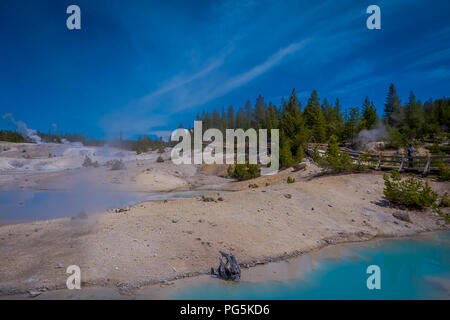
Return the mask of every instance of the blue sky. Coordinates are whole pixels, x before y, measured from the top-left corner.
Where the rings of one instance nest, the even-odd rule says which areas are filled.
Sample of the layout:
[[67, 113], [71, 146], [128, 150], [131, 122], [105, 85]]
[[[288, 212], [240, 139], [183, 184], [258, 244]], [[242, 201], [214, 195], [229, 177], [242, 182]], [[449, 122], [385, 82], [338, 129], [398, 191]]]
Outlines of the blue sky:
[[[406, 100], [411, 89], [421, 101], [450, 95], [450, 4], [449, 0], [331, 1], [257, 1], [250, 0], [230, 1], [156, 1], [72, 0], [68, 1], [2, 0], [0, 7], [0, 114], [11, 113], [30, 127], [47, 133], [55, 124], [60, 132], [82, 133], [99, 138], [117, 138], [121, 130], [127, 138], [142, 134], [168, 135], [180, 122], [189, 127], [198, 111], [216, 107], [243, 106], [248, 98], [254, 103], [259, 93], [277, 105], [295, 88], [304, 104], [312, 90], [317, 89], [321, 100], [325, 97], [332, 103], [338, 95], [344, 108], [360, 106], [367, 94], [381, 114], [389, 84], [394, 83], [402, 100]], [[82, 30], [69, 31], [66, 27], [66, 9], [72, 3], [81, 7]], [[381, 30], [367, 30], [366, 25], [366, 9], [371, 3], [381, 7]], [[0, 118], [0, 128], [14, 129], [9, 120]]]

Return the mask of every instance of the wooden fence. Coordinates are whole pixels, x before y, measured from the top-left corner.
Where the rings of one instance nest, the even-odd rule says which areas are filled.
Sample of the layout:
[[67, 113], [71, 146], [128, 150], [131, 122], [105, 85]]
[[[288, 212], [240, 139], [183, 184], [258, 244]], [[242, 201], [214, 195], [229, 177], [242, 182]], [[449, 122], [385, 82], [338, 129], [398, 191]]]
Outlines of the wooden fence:
[[439, 164], [444, 164], [449, 166], [450, 162], [450, 156], [446, 155], [424, 156], [414, 156], [410, 158], [406, 156], [398, 155], [381, 155], [362, 153], [345, 150], [341, 150], [348, 153], [357, 164], [368, 164], [373, 166], [375, 170], [389, 170], [396, 169], [400, 172], [407, 171], [418, 172], [425, 175], [433, 171], [435, 172], [440, 170]]
[[[359, 152], [343, 147], [341, 151], [349, 154], [355, 163], [368, 165], [372, 167], [376, 170], [391, 170], [396, 169], [400, 172], [406, 172], [404, 171], [421, 173], [425, 175], [431, 172], [438, 172], [440, 169], [439, 164], [444, 164], [449, 167], [450, 163], [450, 155], [418, 156], [414, 156], [411, 158], [401, 155], [390, 155], [374, 154]], [[326, 144], [315, 144], [322, 153], [326, 150], [327, 146]], [[308, 147], [308, 154], [312, 155], [313, 151], [310, 145]]]

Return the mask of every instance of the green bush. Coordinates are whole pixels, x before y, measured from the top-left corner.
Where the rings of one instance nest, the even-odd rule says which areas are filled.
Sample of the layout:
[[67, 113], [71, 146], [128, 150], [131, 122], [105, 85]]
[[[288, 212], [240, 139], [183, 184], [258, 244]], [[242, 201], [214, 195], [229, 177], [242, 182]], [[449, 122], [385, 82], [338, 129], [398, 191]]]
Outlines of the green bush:
[[318, 164], [321, 162], [321, 157], [319, 151], [318, 153], [318, 149], [317, 144], [314, 148], [313, 153], [313, 161]]
[[354, 167], [353, 161], [349, 154], [342, 152], [340, 152], [336, 137], [332, 136], [330, 139], [326, 153], [325, 161], [330, 171], [335, 172], [351, 172], [355, 170], [355, 165]]
[[387, 128], [388, 133], [390, 138], [389, 140], [391, 140], [386, 144], [386, 148], [388, 149], [393, 148], [393, 149], [397, 149], [404, 145], [405, 143], [405, 138], [398, 129], [392, 128]]
[[25, 142], [25, 140], [23, 137], [23, 136], [16, 132], [7, 130], [0, 130], [0, 141], [5, 141], [9, 142], [20, 143]]
[[436, 155], [440, 155], [442, 152], [439, 144], [435, 142], [436, 143], [434, 143], [430, 146], [426, 146], [425, 148], [429, 150], [432, 153], [430, 154]]
[[95, 168], [99, 167], [99, 165], [98, 161], [95, 161], [95, 162], [89, 157], [87, 156], [86, 155], [82, 165], [84, 167], [95, 167]]
[[280, 163], [283, 168], [287, 168], [292, 166], [296, 163], [292, 155], [292, 153], [290, 149], [291, 145], [290, 145], [289, 141], [285, 141], [287, 142], [284, 142], [280, 149], [280, 153], [279, 155], [280, 159]]
[[116, 159], [112, 160], [106, 161], [104, 165], [114, 171], [118, 170], [122, 170], [125, 169], [125, 163], [120, 159]]
[[438, 165], [439, 169], [439, 173], [438, 175], [440, 180], [446, 181], [450, 180], [450, 170], [448, 166], [441, 160], [439, 160]]
[[431, 207], [437, 198], [437, 193], [433, 191], [427, 182], [423, 182], [413, 177], [403, 180], [399, 172], [395, 170], [392, 172], [390, 177], [386, 174], [383, 176], [385, 187], [383, 192], [387, 200], [395, 204], [418, 208], [427, 207]]
[[247, 164], [235, 164], [234, 168], [230, 165], [228, 168], [228, 175], [233, 178], [235, 178], [239, 180], [246, 180], [255, 178], [260, 176], [260, 171], [258, 166], [259, 165], [246, 163]]
[[288, 184], [295, 183], [295, 178], [290, 178], [292, 177], [288, 176], [287, 181]]
[[111, 167], [111, 170], [115, 171], [117, 170], [121, 170], [125, 169], [125, 165], [123, 161], [121, 160], [113, 160]]
[[157, 163], [161, 163], [165, 161], [164, 160], [161, 156], [158, 156], [157, 161], [156, 159]]
[[450, 223], [450, 215], [447, 213], [445, 213], [440, 209], [440, 205], [439, 205], [435, 203], [432, 206], [432, 207], [437, 214], [441, 217], [443, 218], [446, 223]]

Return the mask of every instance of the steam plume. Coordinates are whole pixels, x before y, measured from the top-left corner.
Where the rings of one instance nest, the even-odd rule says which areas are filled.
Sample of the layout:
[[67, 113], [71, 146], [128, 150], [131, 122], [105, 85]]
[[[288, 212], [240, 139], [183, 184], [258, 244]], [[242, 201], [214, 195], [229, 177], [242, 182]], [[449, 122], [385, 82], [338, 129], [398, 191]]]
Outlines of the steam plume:
[[28, 128], [26, 124], [22, 121], [16, 121], [14, 117], [11, 113], [5, 113], [2, 118], [5, 119], [9, 118], [16, 127], [20, 134], [25, 138], [27, 138], [38, 144], [42, 143], [41, 139], [38, 135], [36, 130]]

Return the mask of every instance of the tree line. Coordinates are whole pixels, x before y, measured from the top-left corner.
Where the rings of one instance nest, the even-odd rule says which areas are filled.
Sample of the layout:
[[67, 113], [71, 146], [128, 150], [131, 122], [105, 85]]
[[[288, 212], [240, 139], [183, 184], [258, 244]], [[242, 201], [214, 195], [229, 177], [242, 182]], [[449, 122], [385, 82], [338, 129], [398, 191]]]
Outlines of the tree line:
[[[64, 133], [66, 134], [50, 133], [52, 132], [47, 133], [37, 132], [38, 135], [43, 143], [81, 143], [85, 146], [89, 146], [102, 147], [106, 145], [130, 151], [136, 151], [137, 154], [148, 152], [150, 150], [156, 150], [163, 151], [165, 147], [172, 145], [171, 143], [163, 141], [162, 137], [153, 139], [145, 135], [141, 136], [134, 140], [130, 139], [123, 139], [121, 133], [119, 139], [111, 140], [109, 141], [92, 137], [90, 139], [86, 136], [82, 134], [72, 134]], [[15, 131], [5, 130], [0, 130], [0, 141], [4, 141], [17, 143], [28, 142], [33, 142], [30, 138], [24, 137], [19, 133]]]
[[17, 143], [25, 142], [25, 139], [19, 133], [15, 131], [5, 130], [0, 130], [0, 141], [5, 141]]
[[434, 100], [430, 99], [424, 103], [417, 99], [412, 91], [407, 102], [403, 104], [397, 94], [395, 87], [392, 83], [388, 91], [383, 113], [380, 118], [373, 103], [367, 96], [360, 107], [353, 107], [343, 110], [338, 97], [334, 103], [329, 103], [325, 97], [321, 103], [316, 89], [311, 93], [304, 108], [297, 96], [295, 89], [287, 100], [283, 99], [279, 107], [270, 102], [266, 103], [261, 95], [258, 96], [254, 105], [248, 100], [243, 107], [236, 109], [230, 105], [226, 111], [223, 106], [221, 110], [215, 109], [210, 113], [204, 111], [196, 116], [196, 120], [201, 120], [203, 124], [203, 129], [216, 128], [225, 133], [225, 129], [234, 129], [241, 128], [245, 130], [250, 128], [259, 129], [276, 129], [280, 129], [280, 163], [282, 167], [288, 167], [302, 160], [306, 144], [311, 142], [320, 143], [327, 143], [331, 140], [336, 141], [340, 144], [355, 144], [361, 131], [366, 130], [370, 132], [377, 129], [385, 133], [382, 139], [394, 148], [411, 144], [420, 144], [426, 141], [436, 142], [449, 136], [450, 118], [450, 98], [445, 98]]
[[[393, 147], [404, 146], [411, 143], [416, 145], [426, 142], [439, 142], [443, 140], [448, 140], [450, 123], [450, 98], [443, 98], [435, 100], [430, 99], [424, 103], [417, 99], [412, 91], [407, 102], [402, 103], [392, 83], [388, 91], [383, 113], [380, 118], [373, 103], [367, 96], [360, 107], [354, 107], [343, 109], [338, 98], [331, 104], [325, 97], [321, 103], [316, 89], [311, 93], [305, 106], [301, 104], [294, 89], [288, 99], [282, 99], [279, 107], [271, 102], [267, 103], [261, 95], [258, 96], [254, 105], [248, 100], [243, 107], [236, 108], [232, 106], [207, 112], [198, 113], [195, 119], [203, 121], [203, 130], [214, 128], [220, 129], [224, 134], [226, 129], [267, 129], [270, 137], [270, 129], [280, 129], [280, 163], [282, 167], [287, 167], [302, 160], [306, 144], [311, 142], [322, 143], [336, 142], [340, 144], [355, 144], [361, 131], [365, 130], [369, 132], [376, 130], [384, 132], [383, 140]], [[58, 134], [37, 132], [43, 142], [61, 143], [65, 141], [72, 142], [80, 142], [86, 146], [101, 146], [108, 145], [140, 153], [152, 150], [161, 150], [165, 147], [172, 146], [173, 142], [165, 142], [160, 138], [152, 139], [147, 136], [141, 136], [134, 140], [127, 140], [120, 138], [112, 141], [89, 139], [84, 135], [78, 134]], [[0, 130], [0, 141], [21, 142], [27, 142], [27, 138], [14, 131]]]

